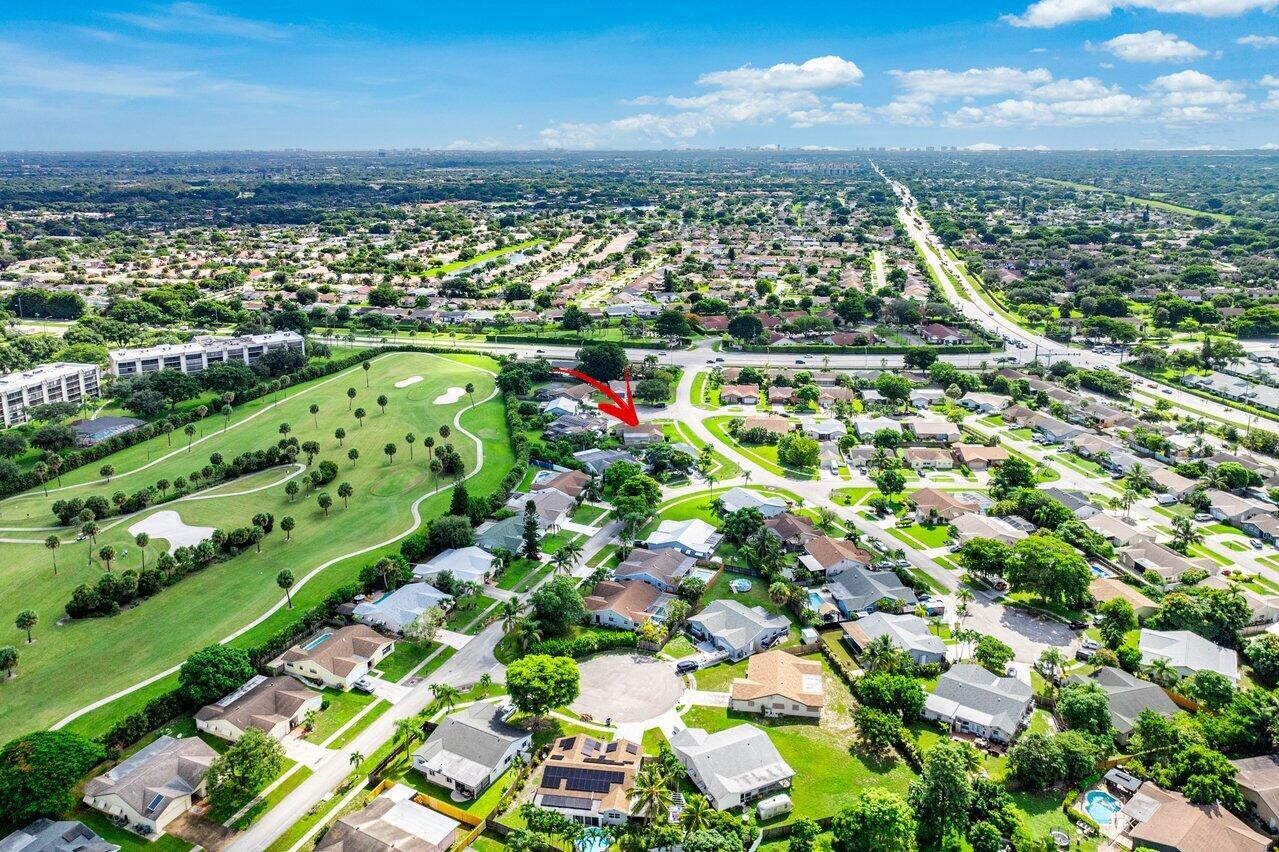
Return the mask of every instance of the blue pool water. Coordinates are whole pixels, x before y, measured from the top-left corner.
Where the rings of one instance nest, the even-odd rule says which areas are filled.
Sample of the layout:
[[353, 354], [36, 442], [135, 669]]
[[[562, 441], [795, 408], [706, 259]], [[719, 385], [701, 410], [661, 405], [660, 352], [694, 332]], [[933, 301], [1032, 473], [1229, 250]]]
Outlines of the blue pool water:
[[743, 593], [750, 590], [753, 585], [751, 581], [743, 579], [735, 579], [730, 582], [730, 587], [736, 592]]
[[1104, 826], [1110, 823], [1114, 815], [1120, 811], [1122, 806], [1117, 799], [1108, 793], [1100, 790], [1092, 790], [1085, 795], [1084, 809], [1089, 816], [1099, 824]]
[[1110, 578], [1114, 576], [1111, 572], [1101, 567], [1091, 563], [1089, 567], [1094, 576], [1101, 578]]
[[823, 602], [823, 600], [819, 594], [815, 592], [810, 592], [808, 596], [809, 606], [815, 611], [819, 609]]
[[303, 650], [308, 651], [312, 650], [322, 644], [330, 638], [332, 634], [330, 633], [324, 633], [314, 639], [305, 646]]

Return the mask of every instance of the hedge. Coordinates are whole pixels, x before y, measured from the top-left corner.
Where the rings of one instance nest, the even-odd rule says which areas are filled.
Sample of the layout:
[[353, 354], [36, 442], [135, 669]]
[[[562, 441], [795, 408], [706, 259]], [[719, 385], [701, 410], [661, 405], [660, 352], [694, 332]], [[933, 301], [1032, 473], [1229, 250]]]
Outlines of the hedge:
[[872, 356], [877, 355], [903, 355], [916, 349], [925, 348], [938, 353], [963, 354], [987, 354], [1003, 350], [1002, 345], [997, 348], [989, 344], [970, 344], [946, 346], [843, 346], [814, 344], [810, 345], [795, 345], [773, 346], [753, 344], [741, 344], [735, 348], [748, 353], [815, 354], [847, 354]]
[[[587, 337], [555, 335], [541, 336], [522, 334], [486, 334], [485, 338], [487, 342], [506, 343], [538, 343], [550, 345], [584, 345], [603, 342], [616, 342], [625, 347], [631, 348], [654, 349], [668, 349], [668, 343], [658, 340], [634, 340], [606, 341]], [[692, 339], [681, 338], [680, 347], [687, 347]]]
[[527, 653], [568, 657], [579, 659], [596, 653], [623, 648], [636, 648], [638, 639], [634, 632], [626, 631], [589, 632], [570, 640], [564, 639], [552, 639], [532, 644]]

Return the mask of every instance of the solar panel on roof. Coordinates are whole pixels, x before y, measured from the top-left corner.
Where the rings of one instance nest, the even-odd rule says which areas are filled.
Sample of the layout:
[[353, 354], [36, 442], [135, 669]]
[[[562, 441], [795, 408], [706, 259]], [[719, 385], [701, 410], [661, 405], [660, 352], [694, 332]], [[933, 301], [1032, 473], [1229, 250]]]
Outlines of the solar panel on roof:
[[157, 809], [164, 798], [164, 794], [156, 794], [148, 804], [145, 811], [148, 814], [152, 813]]
[[626, 747], [627, 753], [633, 755], [638, 753], [638, 746], [633, 743], [629, 743]]
[[570, 748], [573, 744], [576, 737], [567, 737], [560, 740], [559, 743], [559, 748]]
[[593, 800], [579, 797], [563, 796], [559, 795], [546, 795], [542, 797], [542, 804], [547, 807], [557, 807], [578, 810], [590, 810], [593, 804]]

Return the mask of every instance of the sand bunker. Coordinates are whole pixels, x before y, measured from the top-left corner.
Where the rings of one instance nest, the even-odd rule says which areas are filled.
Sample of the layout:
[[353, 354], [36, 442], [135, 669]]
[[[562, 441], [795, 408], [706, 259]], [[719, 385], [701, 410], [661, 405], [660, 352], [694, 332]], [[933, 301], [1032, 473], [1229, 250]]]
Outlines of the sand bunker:
[[215, 530], [211, 527], [190, 526], [184, 523], [176, 511], [164, 510], [155, 513], [129, 527], [128, 532], [133, 535], [143, 532], [147, 533], [152, 539], [163, 539], [169, 543], [168, 551], [171, 555], [178, 547], [193, 546], [210, 537]]
[[445, 392], [434, 399], [433, 404], [439, 405], [444, 404], [451, 404], [459, 400], [465, 393], [465, 389], [461, 387], [449, 387]]
[[399, 381], [394, 384], [395, 388], [399, 389], [407, 387], [423, 381], [423, 377], [419, 375], [416, 375]]

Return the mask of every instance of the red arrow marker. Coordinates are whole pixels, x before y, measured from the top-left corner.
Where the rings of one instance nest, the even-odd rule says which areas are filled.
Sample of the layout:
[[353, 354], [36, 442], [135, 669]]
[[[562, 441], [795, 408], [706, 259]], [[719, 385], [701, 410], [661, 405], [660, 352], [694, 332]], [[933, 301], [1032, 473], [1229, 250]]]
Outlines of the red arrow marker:
[[580, 371], [555, 367], [552, 372], [571, 376], [587, 383], [610, 398], [614, 402], [601, 404], [597, 407], [600, 412], [614, 417], [626, 424], [632, 426], [639, 426], [639, 419], [631, 393], [628, 369], [624, 370], [624, 379], [626, 386], [626, 396], [625, 401], [604, 383]]

